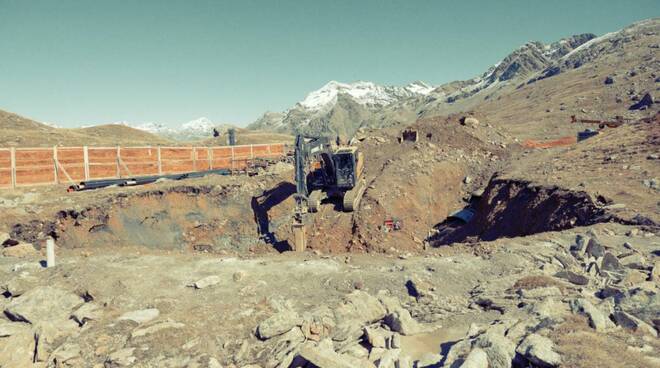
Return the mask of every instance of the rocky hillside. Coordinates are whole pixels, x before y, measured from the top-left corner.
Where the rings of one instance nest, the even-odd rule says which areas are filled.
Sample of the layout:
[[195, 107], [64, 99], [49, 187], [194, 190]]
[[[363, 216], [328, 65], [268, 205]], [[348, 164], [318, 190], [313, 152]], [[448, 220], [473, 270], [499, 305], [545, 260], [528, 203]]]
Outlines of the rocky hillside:
[[561, 57], [543, 70], [484, 89], [467, 98], [451, 103], [444, 101], [435, 101], [420, 108], [421, 114], [430, 116], [447, 112], [472, 111], [479, 114], [491, 124], [500, 126], [519, 138], [549, 139], [574, 134], [578, 131], [595, 127], [583, 124], [570, 124], [571, 116], [575, 115], [580, 118], [613, 120], [618, 116], [633, 120], [650, 117], [658, 112], [658, 104], [654, 103], [660, 83], [658, 53], [660, 46], [660, 18], [636, 23], [619, 31], [595, 38]]
[[502, 60], [490, 68], [480, 77], [462, 83], [462, 87], [447, 94], [447, 88], [438, 88], [433, 97], [444, 98], [449, 104], [461, 98], [469, 97], [482, 90], [503, 82], [527, 77], [547, 68], [583, 44], [596, 37], [592, 34], [581, 34], [559, 40], [551, 44], [544, 44], [540, 42], [529, 42], [514, 51]]
[[361, 81], [348, 84], [332, 81], [321, 88], [308, 94], [305, 99], [297, 103], [290, 109], [282, 113], [275, 113], [269, 112], [247, 127], [251, 129], [259, 129], [280, 132], [299, 132], [308, 134], [329, 133], [329, 134], [351, 136], [361, 126], [382, 127], [391, 122], [406, 121], [415, 116], [410, 114], [417, 103], [417, 99], [427, 96], [434, 88], [423, 82], [417, 81], [402, 87], [394, 86], [383, 86], [370, 82]]
[[[631, 25], [621, 30], [597, 37], [593, 34], [583, 34], [567, 37], [552, 43], [529, 42], [517, 49], [479, 76], [469, 80], [451, 82], [432, 88], [419, 81], [404, 87], [384, 87], [368, 82], [356, 82], [349, 85], [332, 81], [282, 113], [266, 113], [248, 128], [294, 133], [352, 135], [359, 127], [374, 128], [411, 124], [418, 118], [470, 111], [482, 111], [496, 123], [508, 125], [535, 124], [530, 135], [559, 134], [555, 128], [565, 126], [571, 115], [599, 118], [612, 118], [616, 115], [623, 115], [633, 119], [653, 115], [653, 108], [641, 113], [629, 110], [630, 106], [643, 99], [646, 93], [651, 93], [645, 100], [652, 100], [658, 76], [655, 71], [660, 70], [657, 54], [660, 43], [660, 19], [649, 19]], [[536, 123], [549, 118], [553, 121], [548, 128]]]

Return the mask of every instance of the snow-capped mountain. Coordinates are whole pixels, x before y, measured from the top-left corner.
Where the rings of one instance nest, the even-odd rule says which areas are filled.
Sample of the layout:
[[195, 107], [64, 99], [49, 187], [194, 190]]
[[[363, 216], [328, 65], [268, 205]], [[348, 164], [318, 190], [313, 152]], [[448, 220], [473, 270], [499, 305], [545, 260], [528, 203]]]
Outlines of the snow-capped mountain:
[[49, 122], [41, 122], [41, 124], [45, 125], [52, 128], [62, 128], [61, 126], [55, 123]]
[[471, 80], [465, 81], [463, 86], [457, 90], [443, 96], [436, 95], [435, 97], [445, 97], [448, 102], [452, 103], [459, 99], [469, 97], [482, 90], [513, 79], [530, 76], [537, 72], [541, 71], [596, 37], [594, 34], [580, 34], [559, 40], [550, 44], [544, 44], [538, 41], [526, 43], [512, 52], [503, 59], [491, 67], [482, 75]]
[[336, 81], [330, 81], [319, 89], [311, 92], [302, 100], [289, 109], [281, 113], [267, 112], [247, 128], [286, 132], [300, 132], [317, 134], [323, 132], [351, 136], [360, 126], [369, 124], [375, 113], [387, 107], [426, 97], [435, 88], [423, 82], [416, 81], [404, 86], [385, 86], [366, 81], [359, 81], [351, 83], [344, 83]]
[[134, 128], [158, 135], [162, 135], [175, 134], [176, 130], [164, 125], [164, 124], [153, 122], [146, 122], [148, 123], [136, 124], [138, 125], [131, 124], [127, 124]]
[[337, 101], [338, 95], [343, 94], [349, 96], [357, 103], [363, 105], [377, 105], [384, 106], [401, 99], [415, 96], [428, 94], [433, 88], [421, 81], [417, 81], [403, 87], [393, 86], [383, 86], [367, 81], [361, 81], [350, 83], [343, 83], [335, 81], [331, 81], [319, 89], [308, 94], [298, 105], [308, 110], [315, 111], [334, 106]]
[[234, 125], [225, 123], [221, 124], [215, 123], [206, 117], [202, 117], [182, 124], [179, 127], [173, 128], [163, 124], [155, 122], [135, 123], [124, 121], [115, 122], [110, 124], [124, 125], [170, 139], [180, 141], [195, 140], [204, 139], [212, 137], [214, 128], [221, 134], [225, 134], [229, 128], [235, 127]]
[[529, 42], [517, 48], [482, 74], [472, 79], [452, 82], [434, 87], [419, 81], [403, 86], [384, 86], [368, 81], [345, 83], [330, 81], [319, 89], [311, 92], [302, 100], [283, 113], [266, 113], [247, 128], [294, 133], [351, 135], [360, 127], [380, 127], [392, 125], [412, 119], [434, 111], [444, 109], [460, 100], [469, 98], [483, 91], [488, 94], [505, 86], [519, 85], [539, 75], [545, 70], [554, 70], [559, 63], [566, 63], [576, 60], [575, 64], [580, 65], [578, 56], [591, 49], [596, 38], [595, 34], [579, 34], [547, 44], [540, 42]]
[[205, 117], [200, 117], [200, 118], [190, 121], [181, 125], [178, 131], [184, 131], [190, 134], [206, 134], [211, 133], [216, 126], [212, 121]]

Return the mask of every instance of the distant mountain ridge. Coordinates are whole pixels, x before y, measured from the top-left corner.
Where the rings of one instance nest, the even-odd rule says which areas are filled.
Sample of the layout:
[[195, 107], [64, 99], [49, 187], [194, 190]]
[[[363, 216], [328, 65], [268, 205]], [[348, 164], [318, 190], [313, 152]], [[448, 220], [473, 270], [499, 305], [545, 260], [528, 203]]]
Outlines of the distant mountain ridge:
[[383, 86], [372, 82], [360, 81], [349, 83], [330, 81], [319, 89], [311, 92], [301, 101], [297, 103], [291, 108], [281, 113], [267, 112], [253, 123], [248, 125], [248, 129], [259, 129], [285, 133], [298, 132], [315, 134], [320, 131], [329, 132], [340, 135], [352, 135], [357, 128], [346, 122], [353, 121], [363, 122], [389, 106], [413, 100], [427, 96], [433, 91], [433, 87], [423, 81], [416, 81], [404, 86]]
[[141, 123], [117, 122], [112, 124], [124, 125], [169, 139], [176, 141], [189, 141], [206, 139], [213, 137], [213, 130], [215, 129], [221, 134], [226, 134], [227, 130], [236, 127], [232, 124], [222, 123], [215, 123], [205, 117], [200, 118], [184, 123], [177, 128], [173, 128], [160, 123], [153, 122]]
[[319, 135], [352, 135], [360, 127], [378, 128], [413, 120], [417, 117], [445, 111], [456, 111], [461, 106], [468, 107], [477, 103], [473, 97], [478, 94], [485, 98], [503, 88], [513, 88], [562, 73], [598, 59], [601, 55], [621, 51], [624, 44], [632, 38], [653, 34], [653, 29], [658, 29], [658, 19], [651, 19], [633, 24], [621, 30], [598, 37], [591, 33], [573, 35], [548, 44], [536, 41], [528, 42], [514, 50], [479, 76], [472, 79], [447, 83], [437, 86], [431, 86], [423, 82], [414, 82], [406, 86], [381, 86], [372, 82], [364, 81], [349, 83], [331, 81], [317, 90], [311, 92], [302, 100], [283, 112], [266, 112], [247, 128], [286, 133], [299, 133]]

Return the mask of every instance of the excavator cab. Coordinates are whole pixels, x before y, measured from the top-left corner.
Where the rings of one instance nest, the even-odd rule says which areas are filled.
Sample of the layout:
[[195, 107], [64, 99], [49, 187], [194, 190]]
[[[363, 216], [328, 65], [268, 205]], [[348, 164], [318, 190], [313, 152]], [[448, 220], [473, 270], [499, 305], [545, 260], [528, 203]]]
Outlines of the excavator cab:
[[357, 164], [356, 149], [348, 148], [339, 148], [333, 157], [335, 172], [335, 182], [338, 189], [351, 189], [355, 186], [357, 174], [356, 170]]

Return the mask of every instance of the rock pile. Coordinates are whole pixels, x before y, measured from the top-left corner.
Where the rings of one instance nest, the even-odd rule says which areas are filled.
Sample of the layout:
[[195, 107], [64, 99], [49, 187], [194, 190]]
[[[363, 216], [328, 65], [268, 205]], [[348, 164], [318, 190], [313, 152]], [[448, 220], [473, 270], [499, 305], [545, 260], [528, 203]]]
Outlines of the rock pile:
[[256, 330], [257, 337], [263, 340], [273, 357], [267, 366], [280, 367], [301, 367], [308, 363], [320, 368], [363, 367], [413, 367], [413, 360], [409, 357], [401, 354], [401, 335], [417, 334], [426, 331], [431, 327], [422, 325], [412, 318], [409, 311], [402, 307], [397, 298], [389, 296], [387, 292], [382, 291], [376, 296], [357, 290], [346, 296], [343, 302], [333, 310], [324, 306], [300, 315], [294, 311], [287, 309], [278, 312], [259, 324]]

